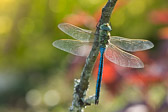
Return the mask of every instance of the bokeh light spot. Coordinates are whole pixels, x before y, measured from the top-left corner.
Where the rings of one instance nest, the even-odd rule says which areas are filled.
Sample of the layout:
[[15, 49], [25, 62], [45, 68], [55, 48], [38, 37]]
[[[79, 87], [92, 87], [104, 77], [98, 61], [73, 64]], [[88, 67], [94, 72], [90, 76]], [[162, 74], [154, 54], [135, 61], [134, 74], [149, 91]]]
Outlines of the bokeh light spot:
[[[63, 10], [65, 10], [67, 6], [67, 1], [65, 0], [60, 1], [58, 0], [49, 0], [49, 7], [51, 11], [56, 13], [63, 12]], [[60, 4], [60, 2], [61, 2], [61, 3]], [[58, 6], [58, 4], [59, 4], [59, 5]]]
[[125, 16], [123, 12], [121, 11], [116, 11], [113, 15], [112, 20], [111, 18], [112, 26], [117, 27], [121, 26], [124, 22], [125, 20]]
[[0, 34], [4, 34], [9, 32], [11, 29], [12, 25], [12, 21], [9, 17], [5, 16], [0, 16]]
[[78, 0], [80, 4], [86, 8], [86, 7], [89, 8], [93, 5], [99, 4], [99, 3], [103, 1], [97, 0]]
[[49, 106], [53, 106], [57, 105], [60, 100], [60, 97], [57, 91], [53, 90], [50, 90], [46, 92], [44, 96], [44, 103]]
[[29, 34], [33, 32], [35, 25], [32, 19], [30, 18], [23, 18], [19, 21], [18, 26], [18, 28], [21, 33], [25, 34]]
[[127, 112], [148, 112], [148, 110], [146, 106], [141, 104], [140, 104], [138, 105], [137, 105], [130, 107], [125, 111]]
[[28, 91], [28, 93], [26, 95], [26, 101], [29, 105], [34, 106], [36, 106], [40, 104], [41, 102], [42, 97], [41, 99], [41, 94], [39, 90], [36, 90], [35, 89]]
[[145, 10], [146, 6], [145, 4], [147, 3], [143, 0], [133, 0], [127, 5], [128, 11], [129, 13], [134, 16], [142, 14]]

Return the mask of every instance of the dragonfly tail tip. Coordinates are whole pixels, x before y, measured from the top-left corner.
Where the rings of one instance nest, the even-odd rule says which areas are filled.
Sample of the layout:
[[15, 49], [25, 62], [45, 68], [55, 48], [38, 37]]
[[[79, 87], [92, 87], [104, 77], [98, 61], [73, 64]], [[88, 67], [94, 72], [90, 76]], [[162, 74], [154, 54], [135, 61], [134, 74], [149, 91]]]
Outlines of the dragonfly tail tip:
[[99, 102], [98, 98], [96, 101], [95, 99], [95, 103], [97, 106]]

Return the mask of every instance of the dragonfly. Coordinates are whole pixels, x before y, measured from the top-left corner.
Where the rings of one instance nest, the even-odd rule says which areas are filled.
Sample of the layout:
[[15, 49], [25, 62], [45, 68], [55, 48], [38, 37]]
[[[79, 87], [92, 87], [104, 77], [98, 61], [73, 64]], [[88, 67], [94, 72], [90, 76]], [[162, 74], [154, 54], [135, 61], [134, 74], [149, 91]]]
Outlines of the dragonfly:
[[[99, 67], [98, 71], [96, 87], [95, 100], [95, 104], [98, 104], [99, 102], [100, 91], [102, 76], [103, 70], [103, 66], [104, 54], [108, 60], [114, 63], [123, 67], [138, 68], [143, 68], [144, 66], [143, 62], [137, 57], [127, 52], [143, 51], [151, 48], [155, 45], [150, 41], [142, 39], [130, 39], [122, 37], [116, 36], [112, 36], [111, 37], [110, 32], [112, 29], [109, 23], [105, 23], [101, 25], [100, 24], [99, 37], [99, 50], [100, 54]], [[53, 46], [57, 48], [77, 56], [88, 56], [89, 53], [91, 49], [91, 47], [94, 41], [94, 33], [90, 30], [83, 29], [81, 28], [68, 23], [62, 23], [58, 25], [58, 28], [68, 35], [75, 39], [65, 39], [57, 40], [53, 42]]]

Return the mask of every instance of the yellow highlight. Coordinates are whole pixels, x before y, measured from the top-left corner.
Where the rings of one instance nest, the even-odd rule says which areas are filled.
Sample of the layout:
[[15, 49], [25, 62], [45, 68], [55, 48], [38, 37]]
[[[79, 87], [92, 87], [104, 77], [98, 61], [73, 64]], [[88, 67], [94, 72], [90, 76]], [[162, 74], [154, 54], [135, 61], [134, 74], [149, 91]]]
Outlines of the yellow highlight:
[[10, 18], [7, 16], [0, 16], [0, 34], [4, 34], [9, 32], [10, 31], [12, 26], [12, 22], [11, 18]]
[[0, 5], [4, 5], [14, 2], [14, 0], [0, 0]]
[[7, 6], [8, 8], [12, 5], [13, 7], [13, 3], [17, 1], [13, 0], [0, 0], [0, 10], [7, 10]]

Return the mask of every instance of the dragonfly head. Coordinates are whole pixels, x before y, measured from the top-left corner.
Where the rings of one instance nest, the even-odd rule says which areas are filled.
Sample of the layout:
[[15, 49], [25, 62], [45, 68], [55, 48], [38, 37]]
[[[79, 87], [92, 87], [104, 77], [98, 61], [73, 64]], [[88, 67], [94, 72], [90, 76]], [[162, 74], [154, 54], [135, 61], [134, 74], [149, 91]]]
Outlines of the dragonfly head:
[[101, 25], [100, 28], [101, 30], [110, 31], [112, 30], [111, 25], [110, 27], [109, 23], [105, 23]]

